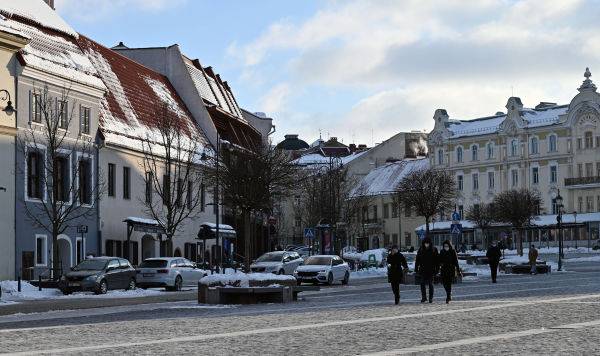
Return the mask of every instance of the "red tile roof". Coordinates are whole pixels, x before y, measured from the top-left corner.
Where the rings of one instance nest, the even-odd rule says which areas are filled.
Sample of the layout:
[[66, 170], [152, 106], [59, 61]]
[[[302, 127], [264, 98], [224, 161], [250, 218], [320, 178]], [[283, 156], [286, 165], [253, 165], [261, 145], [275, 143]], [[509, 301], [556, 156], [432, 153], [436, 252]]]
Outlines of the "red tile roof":
[[100, 128], [107, 140], [116, 140], [114, 143], [138, 146], [135, 142], [146, 136], [156, 125], [156, 115], [166, 102], [170, 111], [176, 114], [182, 121], [183, 126], [188, 133], [192, 133], [199, 138], [199, 145], [204, 145], [208, 142], [204, 134], [197, 125], [192, 115], [166, 77], [80, 34], [78, 41], [79, 45], [95, 67], [103, 81], [108, 88], [108, 95], [101, 101], [100, 118]]

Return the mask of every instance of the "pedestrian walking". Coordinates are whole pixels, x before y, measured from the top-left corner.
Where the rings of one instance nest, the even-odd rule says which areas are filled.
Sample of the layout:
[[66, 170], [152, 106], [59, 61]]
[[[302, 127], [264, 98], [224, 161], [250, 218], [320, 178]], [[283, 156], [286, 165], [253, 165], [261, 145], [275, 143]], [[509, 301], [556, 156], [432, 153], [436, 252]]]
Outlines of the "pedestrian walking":
[[397, 245], [393, 245], [391, 249], [391, 253], [387, 256], [388, 270], [388, 281], [391, 285], [394, 294], [395, 300], [395, 304], [399, 304], [400, 298], [399, 285], [404, 282], [404, 272], [403, 268], [407, 271], [408, 267], [405, 257], [399, 251]]
[[452, 292], [452, 283], [457, 274], [460, 274], [462, 277], [462, 272], [459, 266], [457, 254], [451, 245], [450, 241], [446, 240], [443, 244], [442, 249], [439, 254], [439, 263], [441, 267], [441, 273], [442, 283], [446, 292], [446, 301], [447, 305], [451, 300]]
[[430, 238], [427, 237], [423, 239], [422, 244], [417, 253], [415, 264], [415, 273], [417, 273], [420, 279], [421, 294], [422, 296], [421, 303], [427, 302], [426, 285], [429, 285], [429, 303], [433, 302], [434, 289], [433, 284], [433, 279], [438, 269], [438, 251], [433, 245]]
[[538, 264], [536, 263], [538, 255], [538, 251], [536, 250], [534, 245], [532, 244], [530, 247], [528, 255], [529, 258], [529, 262], [531, 266], [530, 274], [537, 274], [536, 265]]
[[501, 252], [498, 246], [497, 241], [494, 240], [488, 250], [486, 254], [490, 268], [491, 272], [492, 282], [496, 284], [497, 273], [498, 269], [498, 265], [501, 257]]

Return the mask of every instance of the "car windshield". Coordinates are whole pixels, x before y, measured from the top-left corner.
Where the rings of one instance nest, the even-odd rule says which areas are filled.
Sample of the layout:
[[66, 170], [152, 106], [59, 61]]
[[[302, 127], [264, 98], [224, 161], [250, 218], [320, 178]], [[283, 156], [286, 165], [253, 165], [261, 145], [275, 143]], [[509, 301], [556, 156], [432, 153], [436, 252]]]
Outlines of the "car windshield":
[[105, 260], [84, 260], [77, 265], [73, 267], [74, 272], [75, 271], [94, 270], [103, 270], [105, 266], [107, 261]]
[[256, 261], [257, 262], [281, 262], [282, 260], [282, 254], [278, 253], [268, 253], [259, 257]]
[[304, 265], [330, 265], [331, 263], [331, 258], [329, 257], [310, 257], [305, 260]]
[[140, 266], [140, 268], [163, 268], [167, 266], [167, 261], [165, 260], [145, 260]]

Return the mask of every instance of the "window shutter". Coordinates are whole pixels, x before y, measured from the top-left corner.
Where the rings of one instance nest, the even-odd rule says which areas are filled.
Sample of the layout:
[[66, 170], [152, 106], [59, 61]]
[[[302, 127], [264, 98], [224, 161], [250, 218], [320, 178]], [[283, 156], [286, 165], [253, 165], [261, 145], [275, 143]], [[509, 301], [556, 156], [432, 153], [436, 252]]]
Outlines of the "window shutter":
[[29, 90], [29, 123], [31, 123], [33, 118], [33, 95], [31, 90]]

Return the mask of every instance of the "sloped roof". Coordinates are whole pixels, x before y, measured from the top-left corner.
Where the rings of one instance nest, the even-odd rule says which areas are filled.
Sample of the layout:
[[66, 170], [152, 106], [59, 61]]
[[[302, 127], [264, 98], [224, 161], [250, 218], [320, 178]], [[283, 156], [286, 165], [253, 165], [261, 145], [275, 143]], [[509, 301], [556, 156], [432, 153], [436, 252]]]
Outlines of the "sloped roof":
[[[3, 30], [11, 30], [20, 34], [20, 35], [30, 39], [29, 43], [19, 51], [19, 59], [22, 65], [31, 67], [42, 71], [47, 72], [70, 81], [78, 82], [104, 90], [105, 87], [98, 75], [97, 71], [72, 37], [40, 26], [32, 23], [25, 23], [23, 19], [18, 18], [10, 19], [6, 18], [0, 20]], [[43, 2], [43, 6], [49, 7]]]
[[108, 89], [108, 95], [101, 101], [99, 125], [107, 142], [137, 149], [141, 148], [143, 138], [150, 137], [157, 137], [156, 142], [162, 142], [157, 136], [161, 134], [155, 129], [157, 113], [166, 104], [169, 110], [182, 120], [182, 126], [188, 135], [197, 139], [200, 146], [206, 145], [207, 141], [203, 132], [198, 128], [193, 117], [166, 77], [110, 49], [103, 46], [80, 34], [78, 41], [79, 44], [97, 70]]
[[52, 9], [42, 0], [2, 0], [0, 3], [0, 13], [5, 16], [13, 18], [19, 18], [35, 25], [39, 25], [45, 28], [51, 29], [74, 38], [78, 38], [78, 33], [72, 28]]
[[425, 158], [404, 160], [389, 163], [379, 168], [374, 169], [367, 174], [355, 188], [350, 195], [351, 197], [368, 196], [383, 195], [392, 193], [403, 178], [412, 170], [425, 169], [429, 167], [429, 160]]
[[[300, 165], [314, 165], [329, 164], [330, 158], [319, 153], [308, 153], [297, 158], [294, 162]], [[355, 159], [359, 157], [367, 151], [363, 151], [356, 153], [352, 153], [346, 156], [340, 158], [340, 163], [347, 164]]]
[[[451, 138], [497, 133], [500, 129], [500, 126], [508, 115], [504, 114], [470, 120], [450, 120], [446, 128], [454, 134]], [[555, 106], [539, 109], [533, 109], [525, 108], [519, 113], [523, 119], [527, 121], [527, 127], [536, 127], [553, 125], [559, 123], [559, 116], [565, 114], [568, 110], [568, 105], [557, 105]]]

